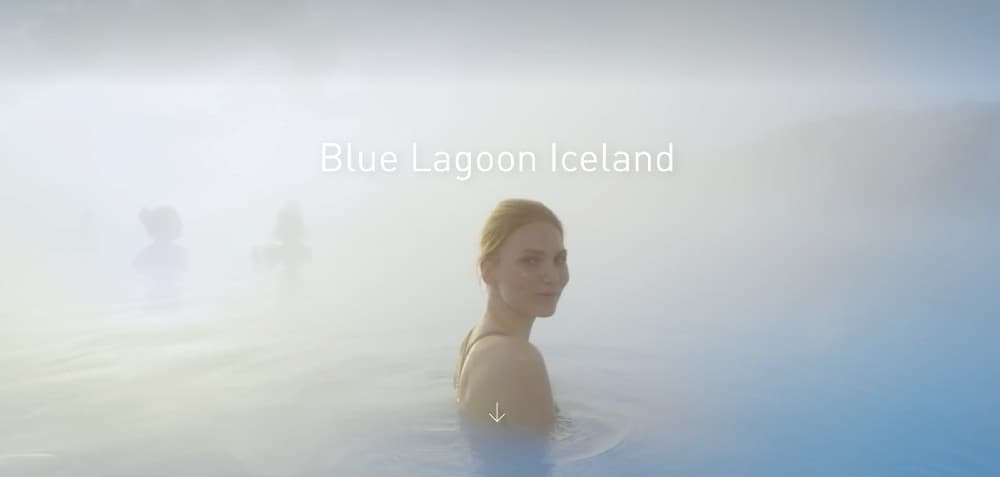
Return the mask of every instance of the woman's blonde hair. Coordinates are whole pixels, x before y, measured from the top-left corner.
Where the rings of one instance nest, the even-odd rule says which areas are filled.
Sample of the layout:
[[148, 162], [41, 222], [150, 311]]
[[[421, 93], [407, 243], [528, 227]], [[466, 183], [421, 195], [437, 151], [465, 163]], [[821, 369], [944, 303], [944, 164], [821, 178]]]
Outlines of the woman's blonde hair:
[[498, 251], [508, 237], [521, 227], [534, 222], [545, 222], [554, 226], [559, 230], [560, 234], [564, 234], [561, 222], [552, 210], [540, 202], [526, 199], [507, 199], [498, 203], [488, 218], [481, 232], [480, 245], [480, 254], [478, 262], [479, 272], [481, 278], [487, 264], [495, 260]]

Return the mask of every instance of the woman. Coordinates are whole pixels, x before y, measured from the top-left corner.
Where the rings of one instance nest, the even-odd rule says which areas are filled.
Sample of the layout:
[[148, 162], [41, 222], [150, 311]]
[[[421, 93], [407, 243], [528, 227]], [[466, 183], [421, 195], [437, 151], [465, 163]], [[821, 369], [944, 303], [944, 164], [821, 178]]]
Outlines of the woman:
[[510, 198], [499, 203], [488, 219], [482, 231], [480, 243], [479, 273], [488, 290], [487, 304], [483, 317], [467, 335], [460, 348], [454, 379], [459, 407], [465, 416], [488, 424], [548, 434], [553, 430], [556, 411], [546, 368], [541, 353], [528, 341], [535, 318], [553, 316], [562, 291], [569, 279], [561, 223], [554, 213], [540, 202]]

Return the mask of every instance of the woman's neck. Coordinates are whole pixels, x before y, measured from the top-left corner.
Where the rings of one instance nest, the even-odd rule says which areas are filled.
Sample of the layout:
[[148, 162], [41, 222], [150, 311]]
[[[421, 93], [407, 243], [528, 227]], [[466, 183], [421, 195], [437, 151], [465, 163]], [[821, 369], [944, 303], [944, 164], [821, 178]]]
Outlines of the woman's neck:
[[480, 323], [480, 329], [499, 332], [508, 336], [521, 338], [527, 341], [530, 336], [532, 326], [535, 320], [535, 317], [520, 314], [511, 308], [499, 298], [491, 295], [488, 300], [487, 304], [487, 308]]

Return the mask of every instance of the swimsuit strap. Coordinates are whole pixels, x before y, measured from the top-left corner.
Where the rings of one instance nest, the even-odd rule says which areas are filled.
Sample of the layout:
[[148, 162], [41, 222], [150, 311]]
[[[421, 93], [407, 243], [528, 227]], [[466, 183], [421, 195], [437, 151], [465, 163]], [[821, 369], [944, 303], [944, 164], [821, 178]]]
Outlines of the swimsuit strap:
[[475, 328], [470, 330], [462, 344], [462, 350], [461, 363], [455, 375], [454, 383], [457, 388], [458, 383], [458, 379], [462, 372], [469, 353], [475, 344], [482, 339], [491, 336], [507, 336], [505, 334], [493, 331], [484, 333], [475, 338], [471, 343], [469, 341]]
[[[474, 340], [466, 346], [465, 350], [466, 356], [471, 349], [475, 344], [475, 343], [484, 338], [491, 336], [508, 336], [504, 334], [496, 331], [492, 331], [480, 335]], [[471, 335], [471, 329], [470, 331], [470, 337]]]

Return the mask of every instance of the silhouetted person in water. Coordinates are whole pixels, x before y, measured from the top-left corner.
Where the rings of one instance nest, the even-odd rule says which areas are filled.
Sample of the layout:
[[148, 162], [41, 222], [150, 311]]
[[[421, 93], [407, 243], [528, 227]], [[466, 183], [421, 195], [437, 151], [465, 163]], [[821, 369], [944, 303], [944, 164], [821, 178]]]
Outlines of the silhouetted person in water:
[[140, 211], [139, 218], [153, 242], [139, 252], [133, 262], [134, 268], [149, 280], [149, 290], [147, 296], [147, 308], [160, 309], [176, 309], [181, 303], [180, 282], [187, 265], [186, 249], [176, 243], [182, 232], [182, 222], [176, 210], [170, 206], [162, 206], [151, 210], [145, 209]]
[[300, 205], [294, 201], [288, 201], [280, 210], [277, 216], [273, 234], [275, 241], [265, 245], [254, 247], [252, 256], [255, 267], [265, 269], [280, 268], [279, 283], [279, 296], [281, 301], [287, 303], [297, 300], [301, 295], [303, 285], [300, 267], [309, 261], [311, 257], [311, 251], [305, 243], [306, 230]]

